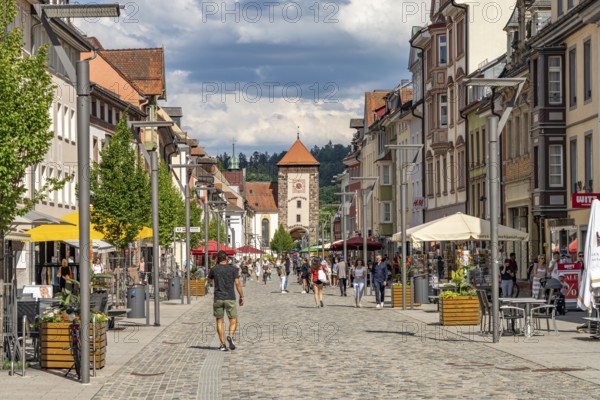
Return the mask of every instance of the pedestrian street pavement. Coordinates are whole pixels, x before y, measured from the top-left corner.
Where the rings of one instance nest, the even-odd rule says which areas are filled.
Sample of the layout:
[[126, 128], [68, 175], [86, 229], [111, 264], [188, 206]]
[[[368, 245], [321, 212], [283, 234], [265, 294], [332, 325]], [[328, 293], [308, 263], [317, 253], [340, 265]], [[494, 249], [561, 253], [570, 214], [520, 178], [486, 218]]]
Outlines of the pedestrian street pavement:
[[[562, 335], [555, 337], [553, 333], [533, 338], [528, 344], [521, 338], [503, 337], [499, 344], [491, 344], [491, 338], [480, 336], [478, 327], [448, 328], [438, 326], [436, 306], [426, 305], [414, 310], [389, 309], [389, 297], [385, 309], [375, 309], [374, 296], [367, 296], [363, 308], [355, 308], [351, 289], [346, 297], [340, 297], [338, 288], [325, 288], [324, 308], [316, 308], [312, 294], [301, 294], [301, 288], [293, 277], [286, 294], [279, 291], [279, 280], [276, 276], [266, 286], [250, 280], [244, 289], [246, 305], [240, 308], [236, 351], [219, 352], [212, 310], [212, 297], [200, 298], [191, 305], [163, 304], [161, 311], [169, 321], [157, 331], [155, 327], [140, 327], [135, 333], [139, 339], [128, 345], [109, 343], [108, 366], [87, 387], [39, 370], [28, 378], [10, 377], [10, 381], [22, 379], [38, 380], [50, 375], [53, 381], [79, 392], [75, 398], [114, 399], [295, 399], [303, 398], [347, 399], [424, 399], [453, 398], [476, 399], [487, 398], [510, 399], [600, 399], [600, 371], [596, 360], [600, 360], [600, 342], [588, 339], [586, 335], [564, 332], [570, 329], [566, 322], [559, 327]], [[579, 365], [575, 358], [566, 356], [571, 348], [586, 361]], [[47, 391], [44, 398], [61, 398], [58, 392]], [[131, 353], [118, 359], [112, 348]], [[568, 359], [568, 368], [559, 368], [561, 359]], [[7, 379], [1, 377], [0, 388]]]

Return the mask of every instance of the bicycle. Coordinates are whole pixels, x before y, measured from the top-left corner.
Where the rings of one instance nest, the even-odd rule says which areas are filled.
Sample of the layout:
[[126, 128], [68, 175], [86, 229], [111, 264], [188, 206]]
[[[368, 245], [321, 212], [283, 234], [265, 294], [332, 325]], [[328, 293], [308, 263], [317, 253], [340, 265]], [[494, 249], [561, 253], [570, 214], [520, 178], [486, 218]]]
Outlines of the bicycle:
[[73, 308], [68, 311], [68, 317], [71, 322], [69, 327], [70, 337], [69, 347], [71, 355], [73, 358], [73, 364], [65, 374], [65, 378], [70, 372], [74, 367], [79, 381], [81, 379], [80, 348], [80, 323], [77, 317], [76, 312]]

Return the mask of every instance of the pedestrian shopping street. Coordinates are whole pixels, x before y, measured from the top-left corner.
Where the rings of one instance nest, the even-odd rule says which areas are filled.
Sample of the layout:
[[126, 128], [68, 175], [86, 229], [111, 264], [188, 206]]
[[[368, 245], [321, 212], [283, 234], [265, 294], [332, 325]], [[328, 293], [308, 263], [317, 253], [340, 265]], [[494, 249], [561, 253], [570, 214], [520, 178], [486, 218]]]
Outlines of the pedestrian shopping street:
[[[244, 289], [247, 304], [241, 308], [236, 351], [217, 352], [218, 342], [211, 310], [212, 297], [201, 298], [106, 381], [93, 399], [226, 399], [237, 398], [276, 399], [317, 398], [407, 398], [411, 399], [458, 398], [474, 399], [489, 398], [515, 399], [532, 398], [575, 399], [599, 396], [600, 371], [589, 361], [600, 357], [598, 343], [581, 334], [563, 332], [567, 326], [574, 329], [575, 323], [560, 324], [561, 335], [547, 334], [524, 342], [522, 338], [504, 337], [496, 346], [478, 334], [478, 326], [457, 336], [457, 329], [424, 323], [427, 317], [435, 321], [438, 315], [434, 305], [425, 306], [425, 310], [375, 309], [374, 296], [367, 296], [364, 308], [353, 307], [352, 289], [348, 291], [348, 297], [339, 297], [339, 288], [325, 288], [324, 308], [315, 308], [313, 294], [302, 294], [293, 277], [287, 294], [278, 291], [279, 278], [275, 277], [266, 286], [250, 280]], [[561, 372], [557, 367], [573, 361], [578, 351], [586, 354], [588, 365]], [[537, 356], [540, 362], [528, 361]], [[162, 309], [174, 306], [163, 304]]]

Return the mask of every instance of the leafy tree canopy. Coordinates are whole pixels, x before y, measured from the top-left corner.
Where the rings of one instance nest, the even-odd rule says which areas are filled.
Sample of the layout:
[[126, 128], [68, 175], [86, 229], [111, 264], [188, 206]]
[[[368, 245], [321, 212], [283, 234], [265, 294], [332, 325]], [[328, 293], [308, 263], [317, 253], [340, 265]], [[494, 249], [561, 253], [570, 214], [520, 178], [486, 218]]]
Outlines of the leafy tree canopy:
[[148, 175], [141, 166], [142, 160], [137, 159], [132, 144], [132, 135], [127, 125], [127, 121], [124, 113], [116, 127], [116, 131], [108, 146], [101, 151], [101, 163], [93, 163], [90, 180], [92, 209], [91, 214], [91, 221], [104, 236], [106, 241], [112, 244], [118, 249], [122, 249], [134, 240], [144, 225], [149, 225], [151, 217], [151, 195]]
[[287, 230], [280, 224], [273, 237], [270, 243], [270, 248], [274, 251], [279, 255], [281, 255], [294, 249], [294, 242], [291, 236]]
[[54, 133], [50, 131], [51, 119], [49, 113], [53, 99], [53, 87], [50, 74], [46, 71], [47, 47], [42, 47], [34, 55], [22, 57], [23, 35], [22, 30], [9, 28], [16, 15], [15, 0], [0, 1], [0, 236], [5, 233], [16, 216], [23, 215], [32, 208], [35, 202], [41, 200], [50, 191], [60, 189], [66, 181], [73, 178], [69, 175], [63, 180], [48, 179], [43, 187], [31, 198], [24, 198], [27, 191], [25, 184], [30, 168], [44, 161], [44, 157], [50, 148]]

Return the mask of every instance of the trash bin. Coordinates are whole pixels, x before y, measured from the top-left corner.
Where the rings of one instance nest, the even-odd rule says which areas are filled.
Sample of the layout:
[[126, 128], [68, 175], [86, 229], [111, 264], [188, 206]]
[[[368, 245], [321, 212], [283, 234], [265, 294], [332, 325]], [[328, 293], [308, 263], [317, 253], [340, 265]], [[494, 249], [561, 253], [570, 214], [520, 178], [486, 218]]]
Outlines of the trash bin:
[[127, 306], [130, 310], [127, 314], [127, 318], [145, 318], [145, 285], [138, 284], [128, 288], [127, 291]]
[[179, 277], [174, 277], [169, 279], [168, 290], [167, 295], [169, 300], [178, 299], [182, 298], [181, 297], [181, 278]]
[[425, 304], [429, 303], [428, 292], [428, 281], [426, 275], [418, 275], [414, 277], [414, 303]]

